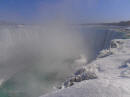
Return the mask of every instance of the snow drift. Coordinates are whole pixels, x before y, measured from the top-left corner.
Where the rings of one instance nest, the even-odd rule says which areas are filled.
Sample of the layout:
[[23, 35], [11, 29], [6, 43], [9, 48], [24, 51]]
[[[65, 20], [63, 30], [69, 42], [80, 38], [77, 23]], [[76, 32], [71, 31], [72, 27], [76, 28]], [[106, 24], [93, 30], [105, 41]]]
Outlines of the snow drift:
[[[130, 50], [130, 39], [114, 39], [116, 40], [112, 40], [110, 48], [107, 50], [101, 51], [99, 55], [100, 57], [97, 58], [97, 59], [86, 66], [84, 68], [88, 69], [89, 67], [89, 70], [95, 72], [98, 77], [98, 79], [84, 81], [79, 83], [75, 83], [75, 85], [69, 88], [63, 89], [40, 97], [130, 97], [130, 78], [129, 73], [130, 75], [130, 56], [129, 58], [130, 53], [129, 48]], [[102, 58], [100, 55], [103, 55]]]

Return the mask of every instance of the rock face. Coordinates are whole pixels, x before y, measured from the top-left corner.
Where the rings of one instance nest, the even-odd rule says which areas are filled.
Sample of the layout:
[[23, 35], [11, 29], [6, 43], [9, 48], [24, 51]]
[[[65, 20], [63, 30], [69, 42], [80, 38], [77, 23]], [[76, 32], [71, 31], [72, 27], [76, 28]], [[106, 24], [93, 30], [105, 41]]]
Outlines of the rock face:
[[76, 82], [80, 82], [85, 80], [96, 79], [97, 77], [95, 73], [90, 71], [87, 71], [86, 68], [82, 68], [78, 70], [74, 73], [74, 75], [69, 78], [60, 86], [57, 88], [60, 89], [65, 88], [73, 86]]

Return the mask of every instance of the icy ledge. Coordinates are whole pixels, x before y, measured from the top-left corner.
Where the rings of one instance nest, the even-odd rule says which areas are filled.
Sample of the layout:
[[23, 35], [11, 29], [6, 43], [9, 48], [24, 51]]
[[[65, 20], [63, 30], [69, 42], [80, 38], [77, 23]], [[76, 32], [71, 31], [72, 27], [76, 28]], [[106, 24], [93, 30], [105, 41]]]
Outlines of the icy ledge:
[[[86, 73], [88, 72], [97, 76], [96, 77], [95, 79], [89, 79], [83, 80], [79, 82], [74, 82], [74, 85], [70, 87], [58, 90], [52, 93], [46, 95], [40, 96], [43, 97], [130, 97], [130, 39], [114, 39], [116, 40], [112, 40], [110, 48], [107, 50], [102, 50], [96, 60], [92, 62], [86, 66], [83, 67], [83, 69], [79, 69], [82, 71]], [[80, 71], [79, 75], [83, 74]], [[81, 77], [80, 77], [81, 79], [83, 78]]]

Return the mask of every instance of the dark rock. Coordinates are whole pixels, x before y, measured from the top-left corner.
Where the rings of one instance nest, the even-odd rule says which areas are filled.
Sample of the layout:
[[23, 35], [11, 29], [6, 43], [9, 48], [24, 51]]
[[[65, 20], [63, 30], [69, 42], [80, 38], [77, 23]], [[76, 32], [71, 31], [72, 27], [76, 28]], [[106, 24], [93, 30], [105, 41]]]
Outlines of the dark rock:
[[60, 85], [55, 88], [59, 89], [62, 89], [62, 85]]
[[75, 82], [81, 82], [82, 80], [81, 76], [79, 75], [77, 76], [75, 76]]
[[117, 48], [118, 46], [116, 42], [114, 41], [112, 41], [111, 44], [111, 48]]
[[65, 80], [64, 85], [66, 88], [71, 86], [75, 84], [74, 83], [70, 81], [66, 81]]
[[111, 48], [118, 48], [120, 44], [123, 44], [123, 42], [119, 40], [112, 40], [111, 42], [111, 46], [110, 44]]
[[85, 68], [82, 68], [78, 70], [73, 74], [75, 75], [79, 75], [86, 71]]

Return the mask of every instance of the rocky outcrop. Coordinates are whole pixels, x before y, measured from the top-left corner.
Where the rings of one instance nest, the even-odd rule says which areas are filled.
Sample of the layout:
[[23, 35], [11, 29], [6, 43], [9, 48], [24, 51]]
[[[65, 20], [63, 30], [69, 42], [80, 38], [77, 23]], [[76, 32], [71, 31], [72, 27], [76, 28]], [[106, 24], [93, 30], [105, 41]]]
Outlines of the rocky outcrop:
[[119, 51], [117, 50], [120, 49], [121, 49], [123, 42], [123, 41], [119, 39], [115, 39], [111, 41], [110, 46], [109, 48], [104, 50], [100, 51], [98, 56], [96, 57], [98, 58], [102, 58], [113, 54]]
[[62, 82], [64, 83], [56, 88], [60, 89], [65, 88], [73, 86], [76, 82], [80, 82], [85, 80], [96, 79], [97, 77], [96, 73], [89, 71], [85, 68], [82, 68], [78, 70], [74, 73], [75, 74], [70, 77], [64, 82]]
[[110, 48], [119, 48], [122, 43], [123, 45], [123, 41], [119, 40], [112, 40], [111, 43]]

